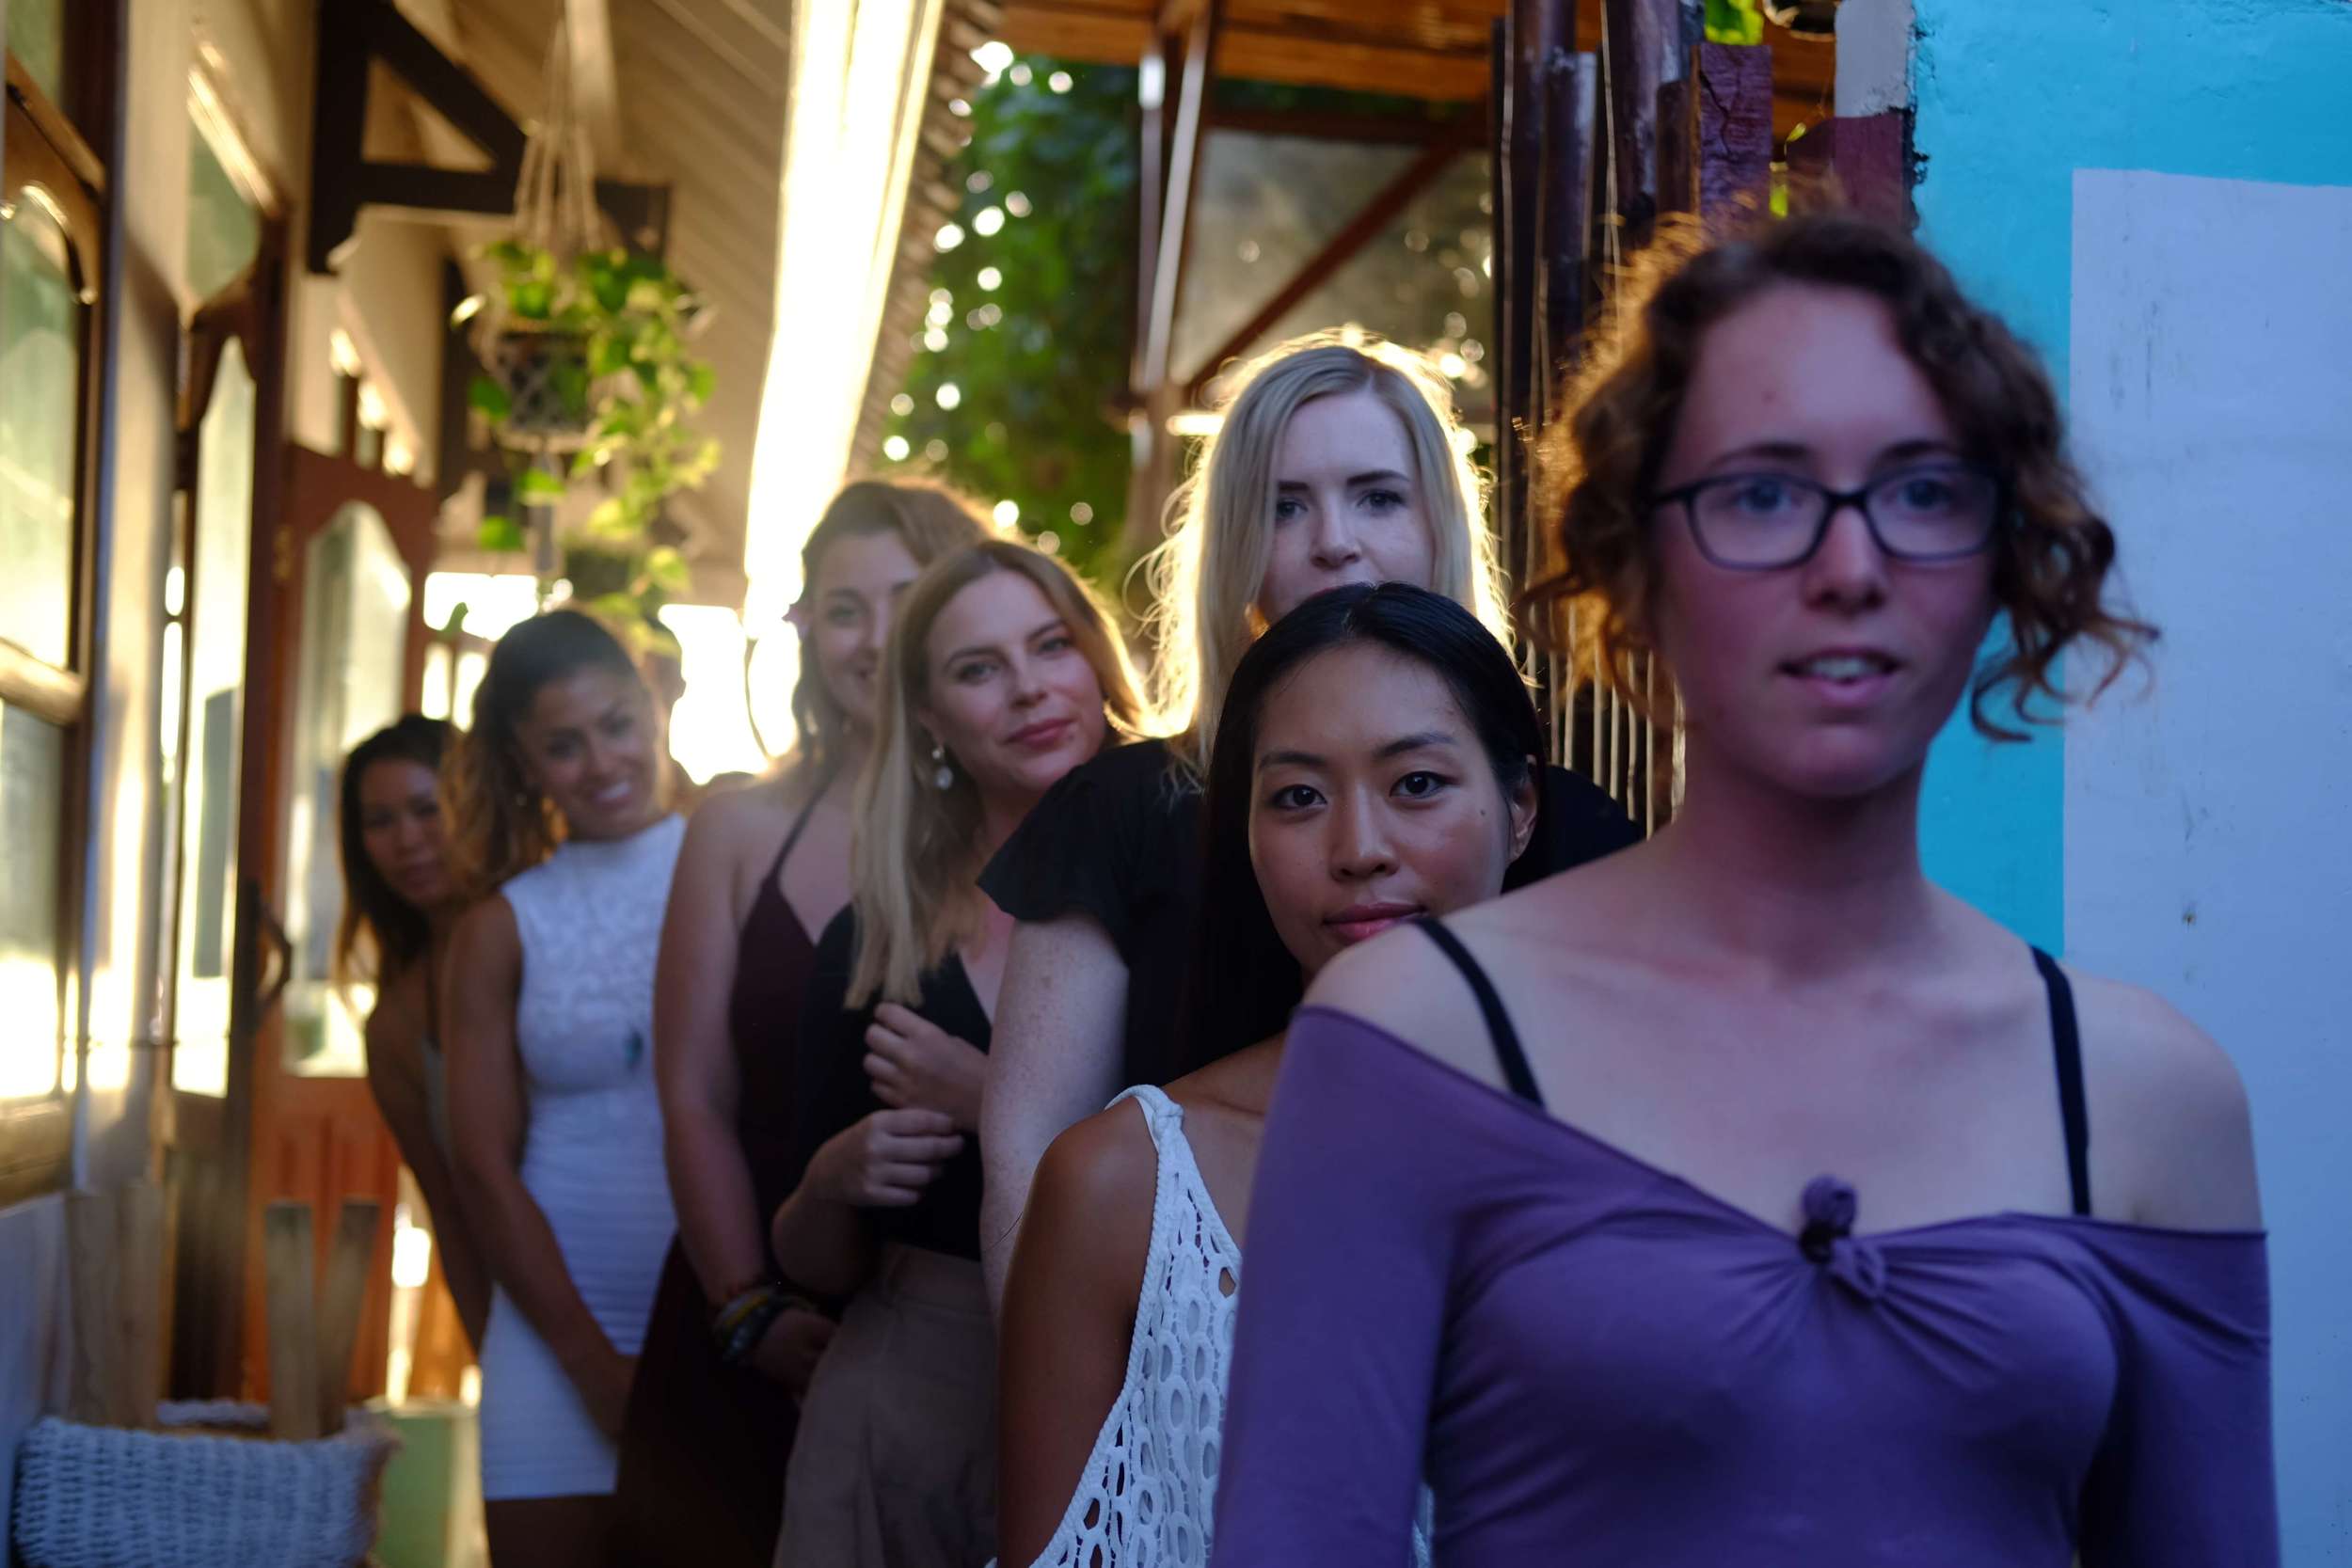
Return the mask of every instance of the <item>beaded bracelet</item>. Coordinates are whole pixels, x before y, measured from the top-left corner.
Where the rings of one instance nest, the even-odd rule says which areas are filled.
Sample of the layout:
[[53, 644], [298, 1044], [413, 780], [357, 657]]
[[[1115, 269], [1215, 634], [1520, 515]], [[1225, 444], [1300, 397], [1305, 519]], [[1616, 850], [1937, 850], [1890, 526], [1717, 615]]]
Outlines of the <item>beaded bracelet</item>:
[[779, 1282], [766, 1281], [740, 1291], [714, 1315], [711, 1330], [721, 1362], [729, 1366], [739, 1364], [756, 1347], [777, 1318], [793, 1309], [816, 1310], [812, 1303], [786, 1290]]

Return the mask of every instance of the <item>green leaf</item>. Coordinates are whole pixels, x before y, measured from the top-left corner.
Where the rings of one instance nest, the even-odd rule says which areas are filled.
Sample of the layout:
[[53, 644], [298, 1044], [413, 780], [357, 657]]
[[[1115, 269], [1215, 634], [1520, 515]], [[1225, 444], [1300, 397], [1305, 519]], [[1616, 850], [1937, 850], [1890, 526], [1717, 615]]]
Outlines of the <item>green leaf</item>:
[[585, 606], [587, 610], [618, 627], [631, 627], [644, 619], [637, 597], [624, 591], [602, 594], [587, 600]]
[[520, 552], [527, 547], [527, 539], [521, 527], [511, 517], [501, 515], [490, 515], [482, 519], [477, 531], [477, 543], [483, 550], [494, 553]]
[[621, 497], [611, 497], [599, 502], [591, 512], [584, 525], [585, 532], [596, 539], [627, 541], [634, 538], [640, 531]]
[[648, 581], [674, 593], [684, 592], [691, 583], [691, 570], [684, 557], [676, 548], [665, 546], [656, 547], [649, 552], [644, 562], [644, 573]]
[[1705, 37], [1709, 42], [1737, 44], [1758, 44], [1763, 39], [1763, 19], [1756, 0], [1706, 0]]
[[688, 370], [688, 394], [696, 405], [707, 404], [715, 390], [716, 376], [713, 367], [707, 361], [694, 361]]
[[535, 467], [524, 469], [516, 482], [516, 493], [518, 499], [528, 504], [556, 504], [561, 502], [567, 493], [567, 487], [562, 476]]
[[625, 265], [615, 263], [613, 252], [598, 252], [580, 258], [579, 271], [596, 303], [606, 313], [617, 312], [625, 307], [628, 292], [628, 281]]
[[549, 381], [565, 413], [573, 419], [583, 419], [589, 411], [590, 378], [585, 367], [580, 361], [566, 358], [555, 364], [550, 371]]
[[552, 283], [534, 279], [524, 279], [514, 282], [509, 288], [509, 306], [515, 315], [524, 320], [548, 321], [554, 312], [554, 295]]
[[468, 389], [468, 404], [470, 408], [483, 414], [494, 424], [502, 424], [511, 418], [512, 408], [510, 394], [502, 384], [486, 374], [477, 374], [470, 380]]
[[593, 377], [600, 379], [617, 374], [630, 367], [630, 342], [627, 336], [615, 333], [599, 335], [592, 347], [589, 359], [589, 372]]

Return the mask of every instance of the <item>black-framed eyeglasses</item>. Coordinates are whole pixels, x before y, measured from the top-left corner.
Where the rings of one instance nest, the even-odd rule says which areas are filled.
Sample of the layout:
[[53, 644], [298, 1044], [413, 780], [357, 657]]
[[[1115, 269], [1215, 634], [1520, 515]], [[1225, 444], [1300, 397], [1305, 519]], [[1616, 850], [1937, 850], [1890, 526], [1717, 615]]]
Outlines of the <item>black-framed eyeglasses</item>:
[[2003, 513], [2003, 487], [1997, 477], [1979, 465], [1939, 461], [1893, 471], [1858, 489], [1838, 491], [1794, 475], [1768, 472], [1719, 475], [1661, 493], [1653, 498], [1653, 507], [1680, 504], [1701, 553], [1715, 565], [1735, 570], [1775, 570], [1802, 564], [1818, 551], [1836, 513], [1850, 504], [1859, 510], [1875, 542], [1891, 559], [1912, 562], [1947, 562], [1977, 554], [1991, 544]]

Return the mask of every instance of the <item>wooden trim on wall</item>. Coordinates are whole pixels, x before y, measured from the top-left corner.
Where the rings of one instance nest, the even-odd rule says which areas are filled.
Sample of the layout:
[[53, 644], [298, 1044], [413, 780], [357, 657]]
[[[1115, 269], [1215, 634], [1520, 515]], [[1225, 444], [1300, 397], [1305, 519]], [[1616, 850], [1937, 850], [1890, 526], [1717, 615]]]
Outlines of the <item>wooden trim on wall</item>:
[[0, 1209], [66, 1187], [70, 1168], [72, 1116], [70, 1102], [61, 1093], [40, 1099], [0, 1103]]
[[50, 722], [63, 727], [77, 724], [82, 718], [86, 685], [81, 677], [34, 657], [10, 642], [0, 640], [0, 701], [26, 710]]

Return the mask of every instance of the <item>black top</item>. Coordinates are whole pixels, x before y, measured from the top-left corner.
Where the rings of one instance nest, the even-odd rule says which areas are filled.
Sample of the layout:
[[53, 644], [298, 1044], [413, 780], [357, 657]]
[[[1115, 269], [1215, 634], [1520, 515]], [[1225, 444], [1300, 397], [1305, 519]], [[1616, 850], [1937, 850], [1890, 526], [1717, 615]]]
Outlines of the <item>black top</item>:
[[[2088, 1131], [2078, 1024], [2070, 983], [2057, 961], [2037, 946], [2031, 955], [2045, 987], [2069, 1170], [2073, 1213], [2086, 1217], [2091, 1213], [2088, 1163]], [[1426, 919], [1417, 923], [1462, 974], [1479, 1006], [1511, 1092], [1540, 1109], [1546, 1106], [1516, 1029], [1491, 980], [1458, 938], [1438, 920]]]
[[793, 1130], [794, 1047], [815, 957], [815, 943], [782, 893], [781, 876], [824, 789], [820, 786], [802, 808], [760, 886], [739, 933], [736, 977], [729, 1000], [728, 1019], [739, 1076], [738, 1131], [753, 1180], [757, 1213], [770, 1217], [792, 1189], [786, 1168]]
[[[863, 1066], [875, 1005], [849, 1010], [844, 1004], [855, 955], [856, 927], [853, 911], [846, 909], [828, 925], [818, 944], [804, 996], [797, 1063], [794, 1128], [789, 1162], [795, 1184], [822, 1143], [884, 1105], [874, 1094]], [[952, 1157], [913, 1207], [867, 1210], [868, 1226], [878, 1240], [977, 1260], [982, 1172], [977, 1138], [967, 1134], [962, 1150]], [[946, 1033], [987, 1052], [992, 1026], [959, 958], [952, 954], [940, 967], [922, 976], [920, 1002], [913, 1010]]]
[[[1165, 739], [1148, 739], [1108, 750], [1064, 776], [1000, 848], [979, 879], [982, 889], [1009, 916], [1036, 923], [1080, 912], [1099, 922], [1129, 970], [1125, 1015], [1124, 1083], [1163, 1085], [1184, 1071], [1190, 1058], [1177, 1038], [1195, 942], [1202, 858], [1198, 839], [1204, 802], [1201, 792], [1176, 765]], [[1573, 773], [1547, 767], [1534, 837], [1505, 877], [1508, 890], [1636, 843], [1639, 832], [1605, 792]], [[1297, 962], [1278, 945], [1242, 974], [1222, 978], [1263, 993], [1251, 999], [1249, 1013], [1279, 1022], [1300, 998]]]

